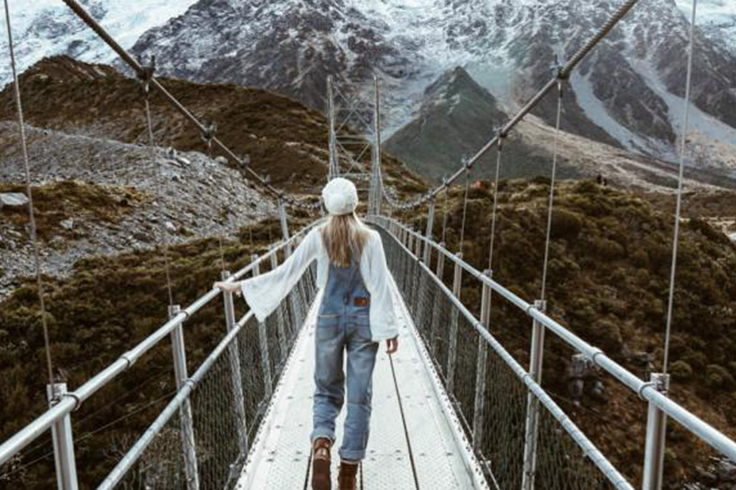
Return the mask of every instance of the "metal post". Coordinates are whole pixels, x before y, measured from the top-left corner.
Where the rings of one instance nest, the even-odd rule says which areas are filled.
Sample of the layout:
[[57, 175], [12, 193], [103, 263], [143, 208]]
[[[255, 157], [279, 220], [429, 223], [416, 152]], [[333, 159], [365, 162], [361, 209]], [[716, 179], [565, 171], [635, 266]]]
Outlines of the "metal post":
[[419, 235], [415, 235], [414, 242], [414, 254], [416, 258], [412, 264], [412, 275], [410, 285], [411, 286], [413, 310], [414, 316], [418, 315], [421, 297], [420, 296], [421, 291], [420, 286], [421, 282], [418, 273], [421, 269], [419, 262], [421, 259], [421, 251], [422, 241]]
[[[476, 451], [480, 449], [483, 438], [483, 424], [485, 404], [486, 386], [486, 369], [488, 350], [488, 345], [485, 339], [479, 335], [478, 338], [479, 342], [478, 346], [477, 363], [476, 390], [475, 395], [473, 429], [473, 446]], [[490, 330], [490, 319], [492, 290], [485, 282], [482, 288], [481, 311], [481, 322], [486, 329]], [[492, 278], [492, 273], [489, 269], [483, 272], [487, 277]]]
[[[432, 232], [434, 217], [434, 201], [429, 205], [427, 221], [426, 238], [424, 245], [422, 262], [429, 267], [431, 258], [431, 247], [430, 242], [432, 238]], [[420, 304], [418, 311], [417, 324], [426, 337], [425, 324], [427, 311], [427, 308]], [[429, 286], [429, 281], [423, 280], [419, 280], [419, 295], [418, 302], [422, 302], [427, 294], [427, 289]]]
[[287, 257], [291, 255], [292, 252], [291, 243], [289, 242], [290, 238], [287, 219], [287, 215], [283, 199], [279, 198], [278, 201], [278, 215], [282, 233], [282, 239], [288, 242], [285, 248], [285, 252]]
[[[440, 321], [441, 301], [438, 300], [433, 303], [432, 318], [432, 329], [431, 336], [432, 340], [430, 348], [433, 355], [436, 355], [437, 347], [437, 341], [440, 337], [436, 331], [439, 326]], [[436, 276], [443, 282], [445, 255], [442, 253], [438, 253], [438, 259], [436, 271]], [[440, 246], [445, 247], [442, 242]]]
[[[287, 351], [286, 347], [287, 343], [286, 331], [282, 308], [280, 306], [276, 309], [277, 321], [277, 325], [279, 336], [281, 340], [280, 350], [281, 356], [281, 360], [285, 362], [287, 355]], [[277, 254], [271, 254], [271, 263], [272, 271], [278, 267], [278, 261]], [[304, 273], [308, 274], [309, 270]]]
[[[642, 490], [661, 490], [663, 485], [663, 475], [667, 418], [666, 414], [650, 402], [649, 404], [643, 481]], [[668, 374], [652, 373], [650, 381], [658, 391], [664, 394], [668, 393], [670, 379]]]
[[[55, 463], [57, 483], [58, 490], [78, 490], [78, 485], [73, 436], [71, 420], [71, 416], [68, 414], [52, 425], [52, 435]], [[55, 405], [67, 392], [67, 387], [66, 383], [59, 383], [51, 385], [47, 385], [47, 396], [51, 406]]]
[[[231, 382], [233, 390], [238, 438], [241, 455], [247, 455], [248, 451], [247, 421], [244, 402], [243, 386], [241, 372], [241, 363], [239, 353], [239, 340], [236, 336], [230, 344], [229, 349], [229, 360], [231, 372]], [[228, 332], [232, 331], [235, 327], [236, 323], [233, 297], [233, 293], [223, 292], [223, 298], [225, 311], [226, 327]], [[230, 271], [223, 271], [221, 275], [223, 281], [227, 280], [230, 275]]]
[[372, 186], [372, 215], [380, 215], [381, 211], [381, 196], [382, 196], [380, 172], [381, 172], [381, 128], [380, 99], [379, 83], [377, 78], [374, 74], [374, 90], [375, 94], [374, 111], [374, 141], [373, 154], [374, 186]]
[[[270, 355], [268, 345], [268, 341], [266, 327], [263, 322], [259, 322], [258, 328], [259, 344], [261, 352], [262, 366], [266, 396], [267, 399], [272, 394], [273, 384], [271, 370]], [[253, 270], [253, 276], [255, 277], [260, 274], [260, 268], [258, 263], [255, 263]], [[254, 263], [258, 257], [255, 254], [251, 256]], [[297, 317], [295, 315], [295, 322]]]
[[[195, 439], [190, 399], [188, 397], [180, 406], [180, 421], [182, 445], [183, 449], [188, 490], [199, 490], [199, 485]], [[185, 344], [183, 329], [183, 322], [171, 331], [172, 350], [177, 391], [181, 389], [188, 381]], [[180, 313], [180, 305], [170, 305], [169, 310], [169, 317], [173, 318]]]
[[429, 206], [428, 213], [427, 226], [425, 236], [427, 240], [424, 249], [423, 262], [428, 266], [430, 265], [431, 253], [431, 247], [430, 243], [432, 239], [433, 228], [434, 224], [435, 210], [435, 204], [433, 201]]
[[329, 162], [328, 181], [340, 176], [339, 175], [339, 162], [337, 153], [337, 149], [335, 125], [335, 113], [333, 89], [333, 77], [329, 75], [327, 80], [328, 104], [329, 134]]
[[[447, 382], [448, 393], [452, 393], [454, 389], [454, 377], [456, 365], [457, 351], [457, 341], [459, 318], [459, 312], [456, 308], [452, 308], [451, 314], [450, 337], [450, 343], [448, 353], [448, 359]], [[459, 262], [455, 262], [453, 285], [453, 293], [459, 300], [461, 297], [462, 269], [459, 264]], [[461, 251], [456, 254], [457, 259], [462, 259], [463, 255]]]
[[[524, 466], [522, 484], [522, 490], [534, 490], [534, 486], [536, 469], [539, 416], [539, 399], [530, 391], [528, 394], [525, 437]], [[544, 348], [545, 326], [534, 319], [532, 332], [529, 375], [537, 383], [541, 385]], [[536, 300], [533, 307], [542, 312], [546, 311], [546, 301]]]

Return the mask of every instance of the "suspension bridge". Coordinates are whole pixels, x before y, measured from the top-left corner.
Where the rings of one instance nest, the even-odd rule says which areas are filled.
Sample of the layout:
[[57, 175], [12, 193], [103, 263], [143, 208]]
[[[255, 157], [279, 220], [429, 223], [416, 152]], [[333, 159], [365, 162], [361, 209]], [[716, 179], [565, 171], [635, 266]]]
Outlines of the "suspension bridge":
[[[643, 380], [545, 313], [557, 156], [553, 157], [541, 292], [534, 300], [523, 299], [493, 279], [498, 180], [506, 136], [546, 95], [557, 92], [556, 130], [559, 137], [566, 80], [584, 58], [606, 37], [639, 1], [627, 0], [587, 43], [554, 73], [550, 81], [472, 158], [435, 188], [410, 203], [400, 201], [382, 178], [380, 150], [380, 101], [378, 80], [368, 102], [345, 95], [328, 81], [328, 111], [330, 118], [328, 178], [344, 175], [369, 184], [367, 221], [380, 232], [393, 278], [392, 289], [401, 324], [402, 347], [395, 355], [380, 354], [374, 380], [374, 420], [368, 455], [360, 470], [360, 489], [620, 489], [662, 490], [668, 421], [674, 422], [723, 457], [736, 462], [736, 442], [668, 397], [668, 356], [673, 304], [687, 127], [687, 106], [683, 131], [664, 362], [661, 371]], [[213, 289], [183, 310], [170, 299], [168, 321], [88, 381], [72, 390], [55, 380], [45, 323], [49, 410], [0, 445], [0, 468], [28, 446], [51, 431], [58, 489], [80, 489], [77, 468], [85, 464], [75, 458], [74, 411], [160, 344], [170, 343], [177, 393], [98, 485], [97, 489], [307, 489], [310, 463], [309, 444], [315, 317], [321, 294], [315, 286], [316, 272], [312, 266], [266, 322], [259, 323], [251, 311], [236, 319], [233, 295]], [[597, 447], [541, 385], [546, 336], [552, 335], [639, 398], [648, 412], [643, 478], [633, 482]], [[258, 274], [264, 266], [275, 267], [289, 256], [308, 231], [322, 222], [321, 218], [293, 234], [289, 229], [287, 206], [319, 210], [320, 204], [281, 193], [215, 136], [217, 126], [200, 121], [155, 78], [155, 65], [146, 66], [134, 59], [74, 0], [62, 0], [136, 72], [144, 89], [150, 144], [155, 146], [147, 95], [155, 89], [200, 130], [209, 150], [216, 149], [238, 164], [243, 173], [277, 200], [283, 238], [234, 275], [222, 270], [222, 279], [232, 281]], [[497, 158], [488, 269], [481, 272], [445, 246], [446, 211], [440, 237], [433, 236], [437, 199], [464, 176], [464, 204], [459, 249], [465, 239], [468, 192], [472, 167], [494, 148]], [[222, 301], [222, 338], [193, 373], [187, 372], [186, 323], [208, 304]], [[522, 366], [491, 332], [490, 312], [499, 300], [530, 319], [529, 366]], [[45, 307], [19, 80], [16, 72], [8, 0], [4, 0], [20, 134], [26, 167], [30, 219], [41, 310]], [[365, 129], [358, 151], [349, 151], [340, 130], [352, 117], [361, 120]], [[426, 214], [427, 231], [412, 230], [391, 215], [409, 209]], [[482, 291], [478, 317], [462, 298], [463, 284], [471, 281]], [[696, 3], [693, 4], [686, 101], [690, 99]], [[370, 169], [363, 163], [362, 155], [371, 150]], [[442, 280], [451, 266], [452, 286]]]

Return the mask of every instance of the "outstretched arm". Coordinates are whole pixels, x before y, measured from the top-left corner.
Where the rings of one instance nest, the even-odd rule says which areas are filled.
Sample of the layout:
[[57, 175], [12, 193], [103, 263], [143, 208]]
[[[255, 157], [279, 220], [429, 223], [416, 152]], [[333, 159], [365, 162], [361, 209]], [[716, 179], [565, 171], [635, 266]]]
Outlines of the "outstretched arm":
[[248, 304], [255, 314], [259, 321], [263, 321], [274, 311], [293, 288], [311, 263], [318, 256], [320, 239], [318, 229], [313, 229], [287, 260], [277, 268], [265, 274], [239, 282], [223, 283], [218, 283], [214, 285], [224, 291], [236, 293], [241, 292]]

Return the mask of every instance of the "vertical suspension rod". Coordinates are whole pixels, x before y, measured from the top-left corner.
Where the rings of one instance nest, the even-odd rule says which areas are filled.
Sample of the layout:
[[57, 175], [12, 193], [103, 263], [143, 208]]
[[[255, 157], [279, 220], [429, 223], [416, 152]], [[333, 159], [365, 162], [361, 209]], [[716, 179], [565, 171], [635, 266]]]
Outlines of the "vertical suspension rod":
[[15, 54], [10, 19], [10, 12], [8, 0], [4, 0], [7, 32], [15, 99], [24, 165], [28, 203], [28, 209], [31, 239], [32, 243], [37, 290], [40, 304], [43, 335], [44, 340], [47, 375], [49, 385], [54, 385], [53, 365], [51, 353], [45, 302], [45, 295], [41, 269], [40, 250], [37, 233], [37, 225], [35, 217], [29, 158], [19, 79], [16, 66]]

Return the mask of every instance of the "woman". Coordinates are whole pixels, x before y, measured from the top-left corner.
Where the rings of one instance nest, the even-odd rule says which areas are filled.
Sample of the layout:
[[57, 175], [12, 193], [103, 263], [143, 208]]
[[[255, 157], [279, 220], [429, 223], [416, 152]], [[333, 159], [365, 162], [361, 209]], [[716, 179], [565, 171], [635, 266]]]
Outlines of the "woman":
[[[347, 383], [347, 415], [344, 425], [344, 436], [339, 453], [341, 460], [338, 480], [340, 490], [355, 490], [358, 465], [365, 455], [369, 432], [372, 392], [372, 378], [379, 341], [387, 341], [387, 353], [392, 354], [398, 349], [398, 327], [389, 285], [390, 281], [381, 239], [378, 233], [364, 226], [354, 213], [358, 203], [357, 190], [351, 181], [336, 177], [323, 190], [322, 195], [325, 207], [330, 215], [328, 223], [311, 231], [289, 259], [276, 269], [268, 273], [242, 282], [215, 283], [223, 291], [242, 293], [259, 321], [264, 321], [278, 306], [295, 285], [313, 260], [318, 260], [317, 284], [323, 293], [317, 320], [315, 350], [316, 364], [314, 378], [316, 387], [313, 406], [312, 459], [312, 486], [314, 490], [331, 490], [330, 468], [331, 448], [335, 441], [335, 421], [343, 407], [345, 387]], [[343, 370], [343, 353], [347, 351], [347, 379]]]

